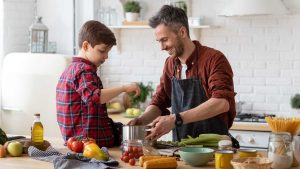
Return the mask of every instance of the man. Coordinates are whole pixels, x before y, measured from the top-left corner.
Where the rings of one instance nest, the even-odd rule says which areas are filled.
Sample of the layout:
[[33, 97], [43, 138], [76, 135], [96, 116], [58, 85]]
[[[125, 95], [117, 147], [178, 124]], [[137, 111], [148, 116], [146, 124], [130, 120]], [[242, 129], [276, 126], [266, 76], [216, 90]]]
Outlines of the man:
[[[157, 139], [168, 132], [173, 129], [173, 140], [176, 141], [189, 136], [196, 137], [203, 133], [229, 134], [227, 130], [231, 127], [234, 118], [236, 114], [235, 107], [233, 79], [233, 73], [230, 65], [225, 56], [219, 51], [202, 45], [197, 41], [192, 41], [189, 36], [189, 29], [187, 16], [183, 10], [172, 6], [164, 5], [157, 14], [149, 20], [149, 25], [155, 29], [155, 36], [160, 45], [161, 49], [167, 51], [170, 56], [166, 59], [162, 76], [159, 84], [150, 104], [141, 116], [130, 121], [128, 125], [139, 125], [152, 123], [151, 133], [145, 139]], [[168, 107], [172, 107], [172, 113], [168, 112]]]

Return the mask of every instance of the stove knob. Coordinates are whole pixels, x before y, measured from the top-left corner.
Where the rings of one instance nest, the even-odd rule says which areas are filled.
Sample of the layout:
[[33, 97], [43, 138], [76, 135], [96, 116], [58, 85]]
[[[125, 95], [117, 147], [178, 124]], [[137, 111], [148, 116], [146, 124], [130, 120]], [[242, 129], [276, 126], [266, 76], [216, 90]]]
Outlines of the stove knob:
[[252, 144], [255, 144], [255, 139], [251, 137], [252, 138], [249, 138], [248, 142]]
[[242, 137], [240, 135], [236, 135], [235, 138], [237, 141], [241, 142], [242, 141]]

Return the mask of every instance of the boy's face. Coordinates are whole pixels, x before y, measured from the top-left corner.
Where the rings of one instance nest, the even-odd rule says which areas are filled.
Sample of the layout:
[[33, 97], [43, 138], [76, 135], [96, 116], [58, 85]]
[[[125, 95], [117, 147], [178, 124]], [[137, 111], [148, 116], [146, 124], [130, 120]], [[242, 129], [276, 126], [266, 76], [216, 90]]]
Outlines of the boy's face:
[[88, 43], [87, 45], [87, 49], [85, 51], [85, 55], [90, 62], [91, 62], [98, 67], [99, 66], [105, 62], [105, 61], [108, 57], [108, 53], [111, 49], [113, 47], [105, 44], [103, 44], [95, 45], [94, 48]]

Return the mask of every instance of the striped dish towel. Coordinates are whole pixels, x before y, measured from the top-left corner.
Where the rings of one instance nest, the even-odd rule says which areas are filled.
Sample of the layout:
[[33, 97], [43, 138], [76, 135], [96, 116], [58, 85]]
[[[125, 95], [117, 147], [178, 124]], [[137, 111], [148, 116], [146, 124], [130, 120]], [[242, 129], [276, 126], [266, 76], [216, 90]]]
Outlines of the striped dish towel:
[[[57, 151], [57, 150], [50, 146], [44, 151], [38, 149], [31, 145], [28, 149], [28, 155], [32, 158], [38, 160], [46, 161], [51, 162], [54, 164], [54, 169], [102, 169], [113, 168], [117, 168], [119, 164], [118, 161], [115, 160], [110, 157], [108, 161], [101, 161], [94, 158], [88, 158], [84, 157], [82, 153], [72, 153], [68, 152], [67, 154], [63, 154]], [[101, 149], [108, 155], [108, 151], [106, 147], [102, 147]]]

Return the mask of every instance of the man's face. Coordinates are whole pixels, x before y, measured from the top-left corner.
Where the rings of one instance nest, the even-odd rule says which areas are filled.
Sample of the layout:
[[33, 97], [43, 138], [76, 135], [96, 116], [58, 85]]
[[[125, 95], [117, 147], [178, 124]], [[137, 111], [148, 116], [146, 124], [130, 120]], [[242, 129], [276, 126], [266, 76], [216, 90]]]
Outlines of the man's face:
[[95, 45], [93, 49], [90, 44], [88, 44], [88, 48], [86, 52], [86, 56], [90, 62], [91, 62], [97, 66], [97, 67], [104, 63], [105, 61], [108, 57], [108, 52], [111, 50], [112, 46], [107, 46], [109, 45], [103, 44]]
[[177, 57], [181, 57], [184, 51], [184, 46], [182, 41], [178, 34], [174, 32], [169, 28], [163, 24], [159, 24], [155, 29], [155, 33], [156, 39], [160, 44], [161, 51], [162, 50], [163, 50], [167, 51], [170, 56]]

